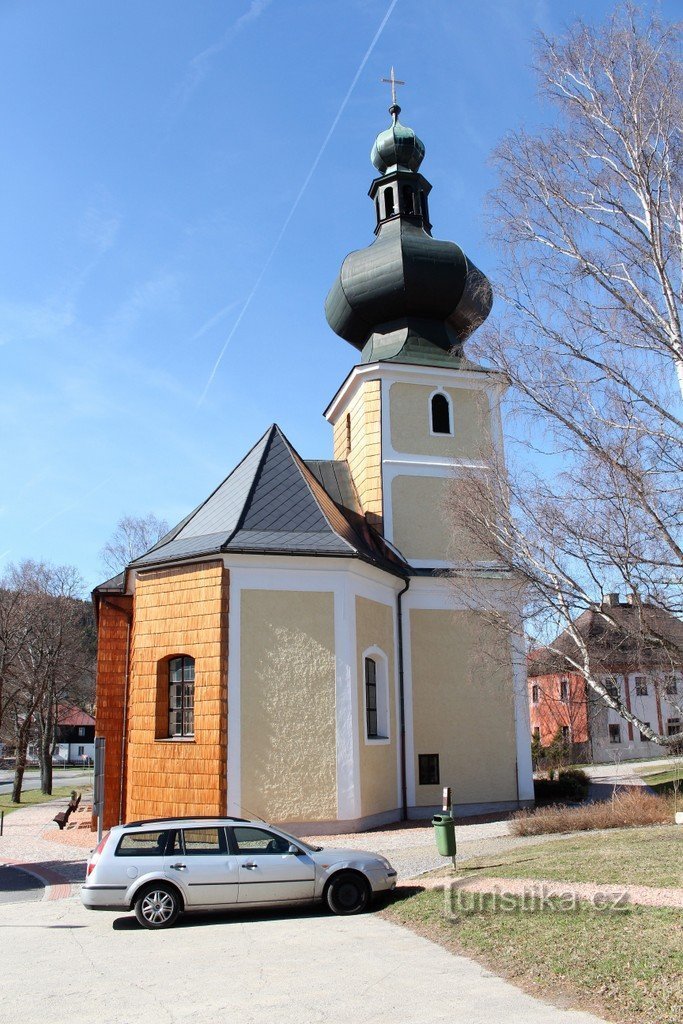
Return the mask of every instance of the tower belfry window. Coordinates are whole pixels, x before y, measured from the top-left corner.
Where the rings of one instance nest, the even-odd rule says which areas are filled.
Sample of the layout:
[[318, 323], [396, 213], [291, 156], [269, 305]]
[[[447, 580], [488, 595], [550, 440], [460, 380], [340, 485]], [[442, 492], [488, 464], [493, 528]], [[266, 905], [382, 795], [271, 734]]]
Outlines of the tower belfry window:
[[431, 396], [430, 405], [430, 425], [432, 434], [447, 435], [453, 435], [452, 412], [451, 401], [448, 395], [443, 392], [436, 392]]
[[403, 202], [403, 212], [408, 215], [414, 215], [414, 193], [410, 185], [405, 185], [402, 190]]
[[385, 217], [387, 218], [393, 216], [395, 210], [394, 195], [393, 188], [386, 188], [384, 191]]

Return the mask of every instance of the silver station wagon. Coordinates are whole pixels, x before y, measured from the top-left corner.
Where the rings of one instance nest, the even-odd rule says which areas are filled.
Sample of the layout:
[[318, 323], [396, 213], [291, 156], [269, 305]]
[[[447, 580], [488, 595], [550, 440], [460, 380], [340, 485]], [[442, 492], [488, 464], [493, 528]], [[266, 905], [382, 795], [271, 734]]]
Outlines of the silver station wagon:
[[233, 818], [177, 818], [141, 821], [114, 827], [102, 840], [88, 862], [85, 884], [80, 892], [84, 906], [92, 910], [134, 911], [141, 925], [155, 929], [171, 926], [182, 912], [251, 908], [322, 901], [335, 913], [345, 915], [363, 912], [374, 895], [395, 889], [397, 873], [383, 856], [356, 850], [315, 847], [262, 822]]

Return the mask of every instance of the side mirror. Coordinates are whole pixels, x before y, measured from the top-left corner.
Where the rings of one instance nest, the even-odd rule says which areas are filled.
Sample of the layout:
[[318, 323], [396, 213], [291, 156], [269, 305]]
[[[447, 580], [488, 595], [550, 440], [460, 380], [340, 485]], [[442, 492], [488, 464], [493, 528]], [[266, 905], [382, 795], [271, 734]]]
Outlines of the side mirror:
[[288, 853], [294, 855], [298, 855], [300, 852], [299, 848], [294, 845], [295, 844], [290, 844], [288, 848]]

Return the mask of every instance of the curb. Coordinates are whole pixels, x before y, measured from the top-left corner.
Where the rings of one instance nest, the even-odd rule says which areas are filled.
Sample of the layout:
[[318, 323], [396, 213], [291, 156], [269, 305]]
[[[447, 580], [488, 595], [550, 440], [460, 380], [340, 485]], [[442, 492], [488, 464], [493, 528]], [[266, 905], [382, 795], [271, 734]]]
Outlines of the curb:
[[55, 901], [71, 897], [72, 883], [62, 875], [50, 868], [43, 867], [36, 864], [9, 860], [3, 860], [2, 866], [12, 867], [31, 875], [43, 884], [44, 890], [43, 901]]

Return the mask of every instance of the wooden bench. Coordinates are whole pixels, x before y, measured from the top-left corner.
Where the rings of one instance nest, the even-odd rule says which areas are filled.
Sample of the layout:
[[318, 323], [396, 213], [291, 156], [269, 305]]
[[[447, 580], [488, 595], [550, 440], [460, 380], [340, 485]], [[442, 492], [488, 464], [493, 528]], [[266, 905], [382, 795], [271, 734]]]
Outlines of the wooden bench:
[[81, 794], [76, 795], [76, 791], [72, 791], [71, 798], [67, 807], [66, 810], [58, 812], [53, 819], [58, 825], [60, 830], [63, 830], [68, 821], [71, 814], [78, 810], [81, 800]]

